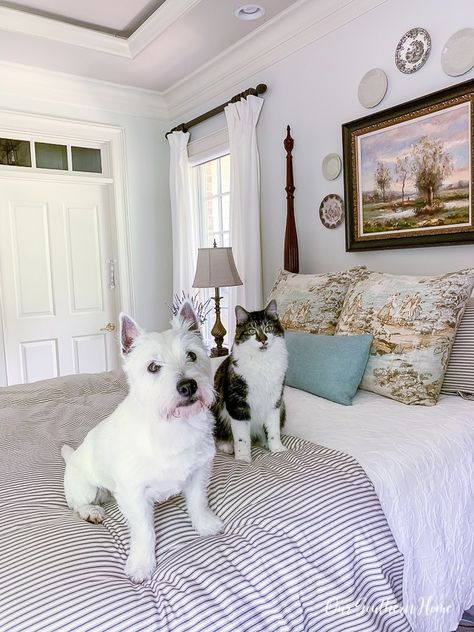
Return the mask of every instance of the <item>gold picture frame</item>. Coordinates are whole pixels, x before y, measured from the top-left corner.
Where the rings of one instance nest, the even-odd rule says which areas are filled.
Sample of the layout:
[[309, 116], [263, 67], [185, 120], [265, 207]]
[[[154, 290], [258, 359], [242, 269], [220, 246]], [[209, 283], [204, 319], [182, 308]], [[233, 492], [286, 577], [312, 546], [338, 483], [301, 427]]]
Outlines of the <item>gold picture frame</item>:
[[469, 243], [474, 243], [473, 183], [474, 179], [474, 82], [472, 80], [343, 125], [344, 177], [346, 208], [346, 250], [351, 251]]

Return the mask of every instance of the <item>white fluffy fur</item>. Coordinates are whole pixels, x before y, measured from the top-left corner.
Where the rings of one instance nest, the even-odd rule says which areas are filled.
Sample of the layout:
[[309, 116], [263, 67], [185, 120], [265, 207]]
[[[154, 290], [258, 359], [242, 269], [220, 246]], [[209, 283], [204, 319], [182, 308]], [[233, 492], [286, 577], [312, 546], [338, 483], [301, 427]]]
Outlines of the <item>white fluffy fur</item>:
[[[275, 336], [271, 333], [265, 333], [268, 338], [265, 348], [253, 337], [241, 344], [234, 344], [232, 351], [233, 356], [237, 361], [234, 371], [244, 377], [249, 388], [247, 400], [251, 411], [251, 422], [235, 420], [225, 411], [231, 425], [234, 442], [234, 448], [235, 458], [247, 462], [251, 462], [251, 438], [258, 438], [263, 445], [267, 444], [270, 452], [281, 452], [287, 449], [281, 444], [280, 431], [280, 411], [274, 407], [281, 395], [281, 388], [288, 364], [288, 355], [285, 341], [283, 337]], [[218, 447], [224, 451], [229, 451], [229, 446], [224, 442], [219, 442]]]
[[[130, 527], [130, 551], [125, 568], [126, 573], [134, 582], [141, 582], [150, 577], [156, 565], [153, 503], [162, 501], [183, 491], [192, 525], [201, 535], [217, 534], [223, 523], [208, 508], [207, 487], [215, 451], [212, 433], [213, 419], [208, 409], [213, 400], [211, 366], [200, 335], [180, 318], [175, 318], [171, 329], [161, 333], [144, 333], [127, 316], [121, 316], [122, 336], [124, 327], [132, 328], [133, 346], [124, 357], [124, 365], [130, 388], [128, 396], [111, 415], [91, 430], [77, 450], [63, 445], [62, 454], [66, 461], [64, 485], [67, 504], [84, 519], [96, 523], [102, 522], [106, 514], [97, 502], [101, 491], [108, 489], [114, 496]], [[197, 381], [196, 402], [186, 407], [179, 406], [186, 400], [177, 392], [177, 382], [184, 377]], [[154, 374], [146, 369], [152, 361], [162, 368]], [[196, 353], [196, 361], [189, 359], [188, 352]]]

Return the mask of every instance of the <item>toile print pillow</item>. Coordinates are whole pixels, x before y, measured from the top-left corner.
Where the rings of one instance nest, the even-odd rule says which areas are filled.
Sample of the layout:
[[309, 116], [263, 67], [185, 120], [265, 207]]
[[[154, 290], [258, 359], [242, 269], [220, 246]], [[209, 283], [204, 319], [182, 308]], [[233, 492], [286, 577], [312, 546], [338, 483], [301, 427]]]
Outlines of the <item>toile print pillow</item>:
[[346, 295], [336, 332], [338, 334], [353, 334], [372, 333], [374, 338], [368, 362], [360, 388], [409, 404], [433, 405], [437, 402], [457, 329], [474, 285], [474, 269], [467, 269], [433, 277], [423, 276], [408, 276], [371, 272], [367, 272], [366, 278], [352, 285]]
[[267, 300], [276, 299], [279, 317], [285, 329], [320, 334], [333, 335], [335, 331], [346, 293], [351, 283], [363, 278], [367, 271], [365, 267], [359, 266], [346, 271], [330, 273], [308, 274], [297, 274], [281, 270]]

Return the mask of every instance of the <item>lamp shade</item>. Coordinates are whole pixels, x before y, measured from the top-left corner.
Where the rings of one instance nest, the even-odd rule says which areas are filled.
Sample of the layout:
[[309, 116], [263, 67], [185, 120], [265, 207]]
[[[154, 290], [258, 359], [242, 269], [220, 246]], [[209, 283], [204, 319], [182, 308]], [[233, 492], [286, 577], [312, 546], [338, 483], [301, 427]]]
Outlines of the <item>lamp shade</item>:
[[198, 248], [198, 255], [196, 272], [193, 284], [194, 288], [226, 287], [242, 285], [242, 282], [237, 271], [234, 260], [231, 247], [214, 247], [210, 248]]

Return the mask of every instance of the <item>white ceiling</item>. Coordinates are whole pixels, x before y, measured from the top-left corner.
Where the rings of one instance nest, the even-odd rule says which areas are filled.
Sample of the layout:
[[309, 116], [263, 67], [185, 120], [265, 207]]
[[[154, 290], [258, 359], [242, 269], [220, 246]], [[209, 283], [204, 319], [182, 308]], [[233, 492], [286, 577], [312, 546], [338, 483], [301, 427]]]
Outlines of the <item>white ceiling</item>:
[[[0, 60], [32, 66], [130, 86], [165, 92], [202, 66], [213, 63], [220, 54], [252, 34], [256, 35], [265, 23], [267, 29], [275, 17], [309, 0], [257, 0], [266, 10], [264, 17], [254, 21], [240, 21], [233, 16], [235, 10], [250, 0], [122, 0], [37, 0], [17, 0], [13, 2], [0, 2]], [[129, 37], [115, 37], [111, 32], [126, 33]], [[151, 10], [152, 14], [143, 22]]]
[[118, 0], [111, 1], [83, 0], [79, 2], [75, 0], [30, 0], [1, 0], [0, 6], [16, 9], [26, 12], [49, 17], [63, 22], [86, 25], [97, 30], [114, 33], [122, 36], [127, 37], [147, 19], [165, 0]]

